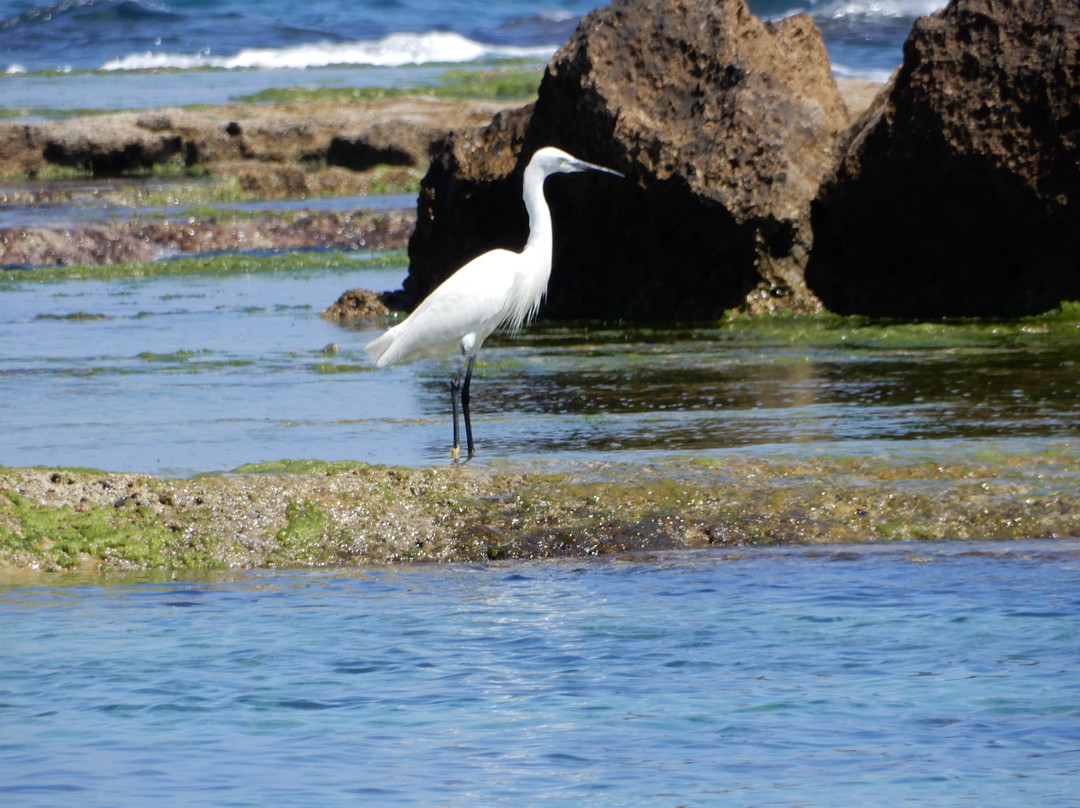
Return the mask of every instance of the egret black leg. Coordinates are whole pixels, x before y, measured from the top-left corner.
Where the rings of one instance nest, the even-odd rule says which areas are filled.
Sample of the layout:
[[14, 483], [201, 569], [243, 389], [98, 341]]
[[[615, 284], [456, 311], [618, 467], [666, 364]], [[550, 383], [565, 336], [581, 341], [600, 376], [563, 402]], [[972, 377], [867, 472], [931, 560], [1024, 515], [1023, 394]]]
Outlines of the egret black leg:
[[[459, 399], [462, 403], [462, 407], [465, 411], [466, 429], [468, 437], [470, 428], [466, 406], [467, 394], [462, 395], [462, 375], [468, 363], [468, 370], [471, 375], [471, 363], [468, 359], [467, 352], [463, 351], [461, 360], [450, 382], [450, 386], [453, 420], [453, 439], [452, 456], [455, 461], [459, 459], [460, 455], [459, 422]], [[464, 385], [468, 387], [468, 374]], [[469, 439], [469, 446], [471, 451], [471, 439]]]
[[474, 445], [471, 424], [469, 404], [470, 402], [470, 386], [475, 356], [468, 359], [464, 380], [460, 392], [461, 406], [463, 412], [467, 443], [467, 459], [471, 459], [474, 454]]
[[452, 455], [455, 460], [459, 457], [460, 451], [459, 431], [458, 420], [459, 416], [458, 405], [458, 382], [456, 376], [450, 381], [450, 387], [453, 421], [453, 436]]

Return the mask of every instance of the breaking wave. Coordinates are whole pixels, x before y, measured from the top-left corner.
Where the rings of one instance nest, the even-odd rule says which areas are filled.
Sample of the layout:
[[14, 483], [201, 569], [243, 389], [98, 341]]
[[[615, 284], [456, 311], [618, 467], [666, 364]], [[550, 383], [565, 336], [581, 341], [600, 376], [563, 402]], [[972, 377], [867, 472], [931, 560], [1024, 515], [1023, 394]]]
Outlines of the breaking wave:
[[206, 51], [195, 54], [180, 54], [147, 52], [132, 54], [106, 62], [101, 69], [108, 70], [189, 69], [202, 68], [241, 69], [299, 69], [343, 65], [366, 65], [392, 67], [411, 64], [468, 62], [486, 59], [534, 59], [547, 61], [559, 45], [529, 46], [497, 45], [478, 42], [456, 33], [439, 31], [424, 33], [395, 33], [378, 40], [343, 43], [322, 42], [277, 48], [255, 48], [243, 49], [233, 55], [216, 55]]

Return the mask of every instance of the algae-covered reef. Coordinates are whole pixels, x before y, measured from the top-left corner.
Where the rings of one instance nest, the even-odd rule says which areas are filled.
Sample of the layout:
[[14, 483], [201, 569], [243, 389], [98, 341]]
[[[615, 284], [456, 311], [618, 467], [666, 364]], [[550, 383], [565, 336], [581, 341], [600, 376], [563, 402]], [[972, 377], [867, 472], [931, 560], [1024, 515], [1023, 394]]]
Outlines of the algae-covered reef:
[[452, 561], [594, 555], [713, 546], [866, 541], [1061, 537], [1080, 535], [1080, 489], [1077, 485], [1077, 463], [1066, 449], [1049, 448], [1035, 455], [981, 453], [946, 464], [910, 457], [767, 459], [666, 459], [648, 464], [583, 464], [561, 468], [457, 466], [412, 469], [348, 463], [294, 462], [242, 469], [235, 474], [178, 479], [68, 469], [4, 469], [0, 474], [0, 568], [49, 570], [333, 566], [414, 561]]

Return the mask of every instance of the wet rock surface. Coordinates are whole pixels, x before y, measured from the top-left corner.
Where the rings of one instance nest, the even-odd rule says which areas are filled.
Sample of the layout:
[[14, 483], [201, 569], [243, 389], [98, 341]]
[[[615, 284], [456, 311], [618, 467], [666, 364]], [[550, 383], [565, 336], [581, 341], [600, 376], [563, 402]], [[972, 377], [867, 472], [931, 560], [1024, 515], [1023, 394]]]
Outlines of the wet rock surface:
[[852, 130], [850, 147], [834, 178], [825, 184], [813, 210], [815, 247], [806, 279], [828, 308], [837, 312], [906, 317], [959, 316], [1013, 316], [1046, 311], [1065, 299], [1080, 299], [1080, 3], [1073, 0], [955, 0], [943, 10], [917, 21], [904, 49], [904, 60], [887, 93], [881, 94]]
[[212, 217], [195, 219], [182, 216], [158, 221], [89, 224], [84, 226], [0, 228], [0, 266], [21, 267], [102, 264], [156, 260], [170, 255], [255, 250], [288, 250], [304, 248], [347, 249], [399, 249], [406, 245], [415, 221], [412, 211], [371, 212], [362, 210], [342, 213], [303, 213], [290, 217], [268, 215], [242, 221], [218, 221]]
[[[380, 187], [415, 187], [418, 166], [426, 165], [434, 149], [453, 127], [470, 129], [488, 120], [501, 105], [488, 102], [448, 101], [412, 96], [403, 98], [348, 104], [313, 103], [285, 106], [236, 105], [201, 111], [172, 109], [102, 115], [65, 121], [0, 124], [0, 175], [34, 177], [50, 168], [64, 167], [93, 174], [107, 198], [109, 184], [127, 182], [110, 178], [165, 166], [178, 170], [199, 165], [201, 177], [224, 183], [226, 191], [251, 199], [271, 200], [378, 193]], [[265, 214], [244, 220], [197, 211], [162, 215], [160, 220], [101, 216], [102, 221], [6, 227], [0, 216], [0, 266], [22, 267], [112, 263], [158, 259], [176, 253], [313, 248], [395, 249], [404, 247], [416, 221], [413, 211], [317, 213], [303, 210], [302, 202], [294, 215]], [[69, 182], [24, 182], [14, 190], [0, 189], [0, 204], [30, 207], [50, 203]]]
[[982, 455], [978, 461], [941, 463], [884, 457], [777, 460], [741, 458], [674, 464], [581, 464], [554, 470], [528, 465], [499, 469], [465, 466], [417, 469], [376, 467], [353, 463], [319, 463], [279, 473], [245, 474], [178, 479], [60, 469], [0, 469], [0, 570], [320, 566], [581, 556], [759, 544], [935, 539], [1042, 538], [1080, 535], [1080, 499], [1071, 462], [1054, 455]]
[[637, 319], [710, 319], [737, 305], [759, 312], [778, 307], [814, 312], [820, 305], [801, 280], [810, 245], [809, 210], [820, 181], [839, 159], [838, 142], [849, 120], [818, 31], [808, 17], [799, 15], [768, 25], [752, 15], [741, 0], [702, 4], [670, 0], [619, 0], [588, 15], [548, 65], [535, 106], [501, 116], [482, 132], [455, 135], [433, 162], [422, 186], [416, 234], [410, 243], [411, 271], [405, 290], [415, 303], [468, 258], [494, 247], [521, 248], [527, 229], [519, 179], [529, 155], [543, 145], [557, 145], [580, 157], [628, 173], [625, 183], [591, 176], [553, 178], [546, 184], [556, 232], [556, 252], [545, 312], [554, 317], [621, 317]]
[[0, 123], [0, 175], [35, 175], [51, 165], [86, 170], [97, 176], [113, 176], [170, 162], [187, 165], [201, 164], [213, 172], [215, 166], [242, 163], [288, 165], [306, 169], [336, 165], [355, 169], [371, 167], [374, 157], [395, 165], [423, 165], [430, 159], [434, 145], [452, 129], [471, 129], [489, 120], [504, 105], [480, 101], [448, 101], [421, 96], [344, 104], [315, 102], [298, 105], [231, 105], [203, 111], [167, 108], [146, 112], [121, 112], [56, 122]]
[[373, 291], [365, 289], [352, 289], [345, 292], [333, 304], [323, 311], [321, 316], [328, 319], [344, 321], [386, 316], [391, 312], [382, 295]]

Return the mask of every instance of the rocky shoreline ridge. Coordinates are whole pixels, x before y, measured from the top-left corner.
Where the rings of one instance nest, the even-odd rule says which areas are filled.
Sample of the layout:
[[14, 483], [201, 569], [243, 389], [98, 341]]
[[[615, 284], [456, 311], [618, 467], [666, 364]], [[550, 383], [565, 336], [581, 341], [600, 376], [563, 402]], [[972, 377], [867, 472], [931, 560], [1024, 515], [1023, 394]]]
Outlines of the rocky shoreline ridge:
[[[665, 464], [577, 464], [555, 470], [536, 463], [504, 468], [456, 465], [423, 469], [299, 461], [261, 469], [183, 479], [69, 469], [0, 469], [0, 572], [343, 566], [419, 561], [473, 561], [598, 556], [647, 559], [663, 551], [708, 548], [732, 551], [769, 544], [931, 540], [1031, 539], [1080, 535], [1080, 497], [1070, 459], [1052, 451], [1034, 456], [987, 455], [946, 463], [884, 456], [864, 458], [813, 457], [799, 460], [732, 457]], [[918, 544], [907, 550], [918, 561]]]
[[[235, 104], [204, 110], [164, 109], [104, 114], [63, 120], [0, 123], [0, 177], [30, 179], [0, 184], [0, 204], [13, 209], [91, 201], [106, 212], [132, 211], [132, 217], [102, 216], [101, 220], [6, 226], [0, 217], [0, 266], [21, 267], [98, 264], [152, 260], [171, 255], [243, 250], [284, 250], [304, 248], [367, 249], [404, 249], [416, 221], [413, 206], [386, 210], [366, 210], [361, 198], [386, 185], [414, 188], [436, 144], [453, 130], [479, 127], [504, 105], [485, 101], [454, 101], [422, 96], [407, 96], [346, 104], [314, 102], [281, 105]], [[161, 182], [180, 188], [198, 183], [209, 184], [249, 201], [295, 200], [294, 211], [286, 214], [262, 211], [237, 220], [227, 205], [177, 204], [152, 215], [138, 213], [141, 193], [131, 176], [165, 169]], [[305, 198], [356, 197], [354, 209], [329, 212], [305, 209]], [[71, 180], [38, 180], [60, 170], [93, 179], [90, 194]], [[167, 171], [188, 172], [198, 166], [197, 178], [173, 177]]]
[[405, 248], [416, 219], [411, 211], [395, 210], [377, 212], [360, 209], [338, 213], [321, 213], [306, 211], [297, 216], [261, 215], [240, 223], [208, 215], [183, 215], [150, 222], [140, 221], [0, 228], [0, 266], [19, 267], [75, 266], [151, 261], [182, 255], [245, 251], [282, 251], [303, 249], [384, 250]]

